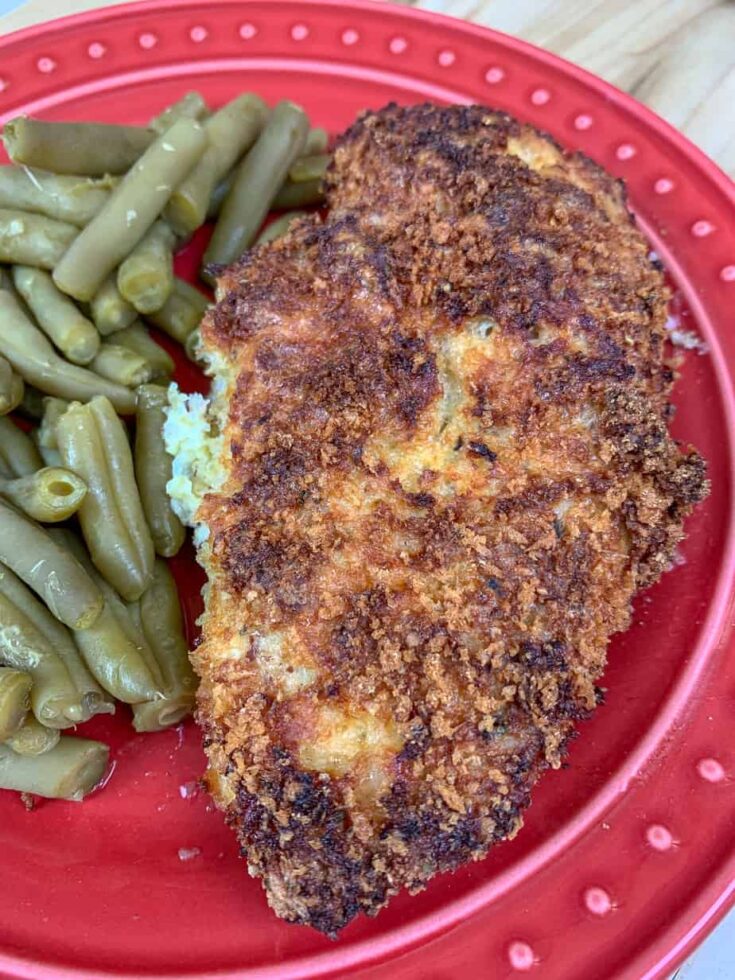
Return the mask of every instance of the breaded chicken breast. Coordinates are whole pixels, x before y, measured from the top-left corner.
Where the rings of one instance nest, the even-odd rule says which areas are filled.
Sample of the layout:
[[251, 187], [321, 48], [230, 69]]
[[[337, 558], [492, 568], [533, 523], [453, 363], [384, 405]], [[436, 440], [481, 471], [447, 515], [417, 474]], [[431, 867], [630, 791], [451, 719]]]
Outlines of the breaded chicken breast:
[[253, 250], [220, 276], [217, 304], [203, 324], [203, 342], [216, 376], [207, 453], [177, 460], [179, 500], [194, 502], [200, 554], [209, 576], [202, 643], [191, 656], [201, 680], [198, 717], [204, 733], [211, 789], [277, 915], [335, 936], [359, 911], [374, 914], [401, 888], [418, 891], [438, 872], [454, 869], [518, 833], [533, 784], [544, 769], [558, 767], [576, 722], [596, 708], [609, 635], [628, 626], [633, 595], [668, 568], [687, 513], [706, 491], [703, 460], [691, 449], [678, 447], [667, 431], [672, 374], [663, 357], [667, 291], [626, 206], [624, 188], [586, 158], [565, 153], [551, 139], [501, 113], [477, 106], [442, 108], [426, 105], [365, 114], [339, 141], [328, 182], [329, 217], [301, 219], [282, 240]]

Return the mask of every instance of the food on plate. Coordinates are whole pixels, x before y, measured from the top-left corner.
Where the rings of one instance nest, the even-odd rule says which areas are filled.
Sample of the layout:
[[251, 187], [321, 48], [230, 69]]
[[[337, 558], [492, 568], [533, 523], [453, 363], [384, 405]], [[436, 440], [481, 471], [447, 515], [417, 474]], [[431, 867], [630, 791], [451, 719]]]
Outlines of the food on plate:
[[186, 94], [151, 120], [149, 126], [157, 133], [165, 132], [173, 123], [182, 118], [201, 120], [209, 115], [209, 107], [200, 92], [192, 91]]
[[87, 492], [86, 484], [77, 474], [61, 467], [51, 466], [42, 468], [28, 475], [11, 479], [0, 477], [0, 494], [33, 520], [45, 523], [55, 523], [67, 520], [78, 510]]
[[156, 553], [163, 557], [170, 557], [178, 553], [185, 540], [185, 530], [180, 520], [173, 511], [166, 487], [172, 476], [172, 460], [166, 451], [163, 436], [163, 429], [168, 402], [167, 391], [158, 385], [143, 385], [137, 391], [136, 427], [134, 451], [135, 474], [143, 508]]
[[19, 728], [9, 737], [1, 741], [14, 752], [23, 756], [35, 756], [43, 754], [54, 748], [60, 740], [61, 736], [59, 729], [51, 728], [41, 724], [30, 712]]
[[305, 155], [297, 158], [289, 169], [288, 176], [289, 181], [296, 183], [300, 183], [314, 181], [322, 181], [326, 175], [332, 157], [324, 152], [319, 154]]
[[185, 343], [188, 337], [198, 326], [209, 305], [205, 296], [194, 286], [182, 279], [175, 277], [173, 291], [170, 297], [161, 309], [145, 317], [150, 323], [181, 344]]
[[300, 208], [320, 203], [324, 200], [323, 182], [320, 178], [296, 183], [288, 180], [283, 184], [273, 200], [273, 209], [282, 210]]
[[146, 358], [126, 345], [121, 345], [117, 343], [113, 334], [112, 340], [101, 344], [98, 352], [90, 365], [90, 369], [102, 377], [119, 385], [129, 388], [136, 388], [152, 379], [154, 371], [153, 367]]
[[149, 367], [151, 374], [151, 380], [170, 379], [174, 372], [175, 368], [174, 362], [170, 355], [152, 338], [150, 333], [142, 323], [136, 320], [131, 325], [116, 332], [113, 339], [116, 345], [126, 347], [138, 354], [145, 360]]
[[90, 313], [99, 333], [104, 337], [130, 326], [137, 318], [137, 310], [121, 296], [117, 284], [117, 278], [114, 274], [106, 278], [95, 294], [90, 302]]
[[208, 577], [202, 641], [191, 656], [200, 679], [198, 714], [209, 759], [209, 786], [278, 916], [335, 935], [360, 912], [375, 914], [401, 887], [417, 892], [436, 874], [484, 856], [493, 844], [517, 834], [537, 776], [561, 765], [576, 722], [595, 710], [609, 636], [629, 626], [632, 597], [671, 566], [686, 514], [707, 493], [703, 461], [691, 447], [677, 445], [666, 429], [673, 373], [664, 358], [667, 289], [626, 207], [623, 187], [582, 155], [567, 153], [533, 128], [483, 106], [422, 106], [365, 113], [339, 141], [327, 180], [328, 218], [302, 218], [281, 239], [247, 253], [217, 278], [218, 303], [201, 324], [201, 347], [214, 378], [210, 405], [174, 392], [164, 434], [176, 457], [169, 487], [180, 515], [191, 522]]
[[53, 269], [79, 234], [79, 229], [71, 224], [37, 214], [14, 209], [0, 208], [0, 262], [33, 266], [45, 269]]
[[20, 116], [4, 124], [2, 136], [6, 151], [13, 162], [56, 174], [89, 177], [104, 177], [111, 174], [122, 174], [129, 170], [158, 137], [153, 129], [138, 127], [81, 122], [51, 122]]
[[25, 388], [22, 378], [14, 372], [10, 364], [5, 358], [0, 356], [0, 415], [5, 415], [20, 405], [24, 398]]
[[311, 156], [317, 154], [322, 154], [326, 152], [328, 147], [329, 139], [328, 135], [325, 129], [321, 127], [315, 127], [310, 129], [307, 135], [303, 150], [304, 156]]
[[155, 140], [125, 175], [100, 211], [77, 236], [53, 270], [54, 280], [60, 289], [78, 300], [90, 301], [106, 278], [132, 251], [163, 211], [174, 187], [182, 180], [201, 156], [206, 146], [206, 137], [200, 124], [194, 120], [180, 119]]
[[302, 152], [309, 129], [309, 120], [301, 108], [288, 101], [282, 101], [275, 106], [255, 144], [239, 165], [228, 193], [224, 200], [211, 238], [204, 255], [203, 265], [204, 273], [210, 265], [225, 264], [234, 261], [255, 239], [277, 193], [294, 161]]
[[173, 254], [176, 244], [176, 237], [170, 226], [164, 220], [157, 220], [118, 268], [117, 284], [121, 295], [139, 313], [154, 313], [163, 306], [173, 290]]
[[274, 240], [282, 236], [296, 219], [305, 216], [307, 212], [299, 210], [285, 212], [266, 226], [256, 239], [255, 245], [261, 245]]
[[61, 353], [71, 362], [80, 365], [88, 365], [98, 352], [100, 345], [100, 336], [95, 326], [67, 296], [58, 289], [48, 271], [28, 266], [15, 266], [12, 271], [13, 284], [33, 315], [38, 325]]
[[88, 178], [55, 174], [21, 165], [0, 167], [0, 207], [36, 213], [67, 223], [82, 227], [96, 215], [108, 198], [110, 189], [116, 184], [114, 179], [93, 180]]
[[30, 693], [33, 681], [29, 673], [9, 668], [0, 666], [0, 743], [4, 742], [20, 729], [23, 724], [30, 706]]
[[0, 474], [19, 477], [31, 474], [43, 465], [41, 458], [36, 447], [31, 439], [7, 417], [3, 416], [0, 420]]
[[81, 529], [93, 563], [104, 577], [126, 601], [139, 599], [152, 580], [154, 549], [135, 478], [132, 454], [126, 431], [109, 400], [99, 397], [85, 404], [72, 403], [56, 424], [56, 432], [59, 451], [65, 466], [81, 476], [87, 485], [88, 491], [78, 512]]
[[101, 782], [107, 769], [109, 754], [109, 748], [100, 742], [80, 737], [62, 736], [55, 747], [39, 755], [20, 755], [7, 746], [0, 744], [0, 787], [51, 798], [79, 801]]

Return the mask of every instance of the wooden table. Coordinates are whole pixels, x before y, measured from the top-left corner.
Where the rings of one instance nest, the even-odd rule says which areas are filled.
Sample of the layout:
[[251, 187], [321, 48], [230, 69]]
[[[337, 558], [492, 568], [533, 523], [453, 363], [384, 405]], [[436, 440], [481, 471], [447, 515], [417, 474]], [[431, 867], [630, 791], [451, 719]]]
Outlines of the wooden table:
[[[564, 56], [630, 92], [684, 132], [727, 172], [735, 178], [735, 3], [731, 0], [408, 0], [418, 6], [489, 26], [525, 39]], [[0, 0], [0, 35], [65, 14], [110, 4], [113, 0]]]

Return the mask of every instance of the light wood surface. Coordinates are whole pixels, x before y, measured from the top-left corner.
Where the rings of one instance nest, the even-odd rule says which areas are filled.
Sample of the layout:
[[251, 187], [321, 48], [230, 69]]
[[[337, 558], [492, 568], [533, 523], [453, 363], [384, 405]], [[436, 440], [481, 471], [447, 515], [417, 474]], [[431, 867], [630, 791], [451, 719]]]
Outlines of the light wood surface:
[[[735, 2], [731, 0], [408, 0], [415, 5], [479, 23], [525, 39], [564, 56], [635, 95], [691, 138], [729, 174], [735, 177]], [[73, 12], [109, 5], [111, 0], [0, 0], [0, 13], [9, 7], [15, 7], [0, 17], [0, 34]]]

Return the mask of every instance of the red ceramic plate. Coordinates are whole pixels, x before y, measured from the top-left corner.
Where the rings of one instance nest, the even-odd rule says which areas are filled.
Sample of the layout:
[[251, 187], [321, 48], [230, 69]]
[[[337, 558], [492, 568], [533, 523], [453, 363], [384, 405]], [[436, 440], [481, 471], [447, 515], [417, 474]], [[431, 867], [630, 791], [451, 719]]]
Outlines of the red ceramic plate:
[[[337, 133], [362, 109], [394, 101], [482, 102], [508, 110], [590, 155], [627, 182], [641, 224], [671, 273], [683, 325], [704, 337], [710, 352], [687, 354], [676, 390], [676, 435], [695, 444], [709, 460], [713, 493], [690, 521], [680, 566], [636, 601], [635, 625], [611, 643], [607, 701], [572, 746], [567, 769], [543, 778], [521, 834], [479, 863], [437, 880], [419, 897], [400, 896], [375, 920], [359, 919], [336, 942], [276, 920], [236, 853], [235, 842], [205, 798], [192, 791], [204, 763], [194, 725], [153, 736], [134, 736], [124, 713], [92, 730], [112, 743], [115, 767], [108, 785], [82, 805], [47, 802], [29, 814], [12, 795], [0, 792], [0, 969], [9, 977], [147, 976], [290, 977], [345, 976], [406, 978], [507, 977], [526, 972], [563, 979], [663, 977], [699, 942], [732, 902], [735, 885], [735, 652], [732, 631], [733, 527], [733, 365], [735, 361], [735, 196], [728, 178], [677, 133], [628, 97], [582, 71], [519, 41], [455, 21], [396, 7], [358, 3], [216, 0], [207, 3], [158, 0], [59, 21], [0, 41], [0, 121], [22, 111], [51, 118], [142, 122], [190, 87], [200, 89], [215, 104], [251, 87], [272, 101], [288, 95], [305, 104], [314, 121]], [[174, 563], [191, 616], [195, 615], [200, 578], [189, 556]], [[180, 379], [186, 388], [198, 383], [192, 369], [182, 364]]]

